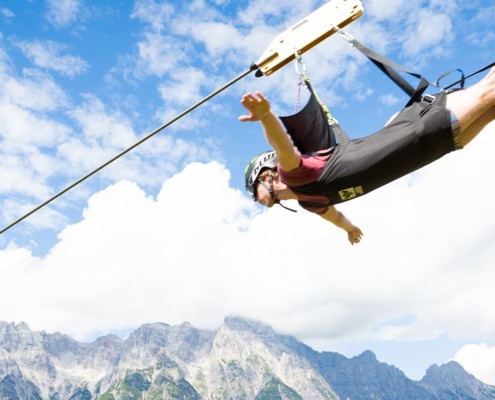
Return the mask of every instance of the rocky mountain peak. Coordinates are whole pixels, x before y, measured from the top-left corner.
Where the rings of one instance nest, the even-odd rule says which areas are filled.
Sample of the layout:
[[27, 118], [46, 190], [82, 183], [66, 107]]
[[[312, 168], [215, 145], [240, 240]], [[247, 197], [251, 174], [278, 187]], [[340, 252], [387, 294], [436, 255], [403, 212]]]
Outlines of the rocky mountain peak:
[[41, 347], [42, 342], [40, 333], [32, 332], [29, 327], [24, 321], [17, 324], [1, 322], [0, 325], [0, 346], [9, 352], [13, 352], [21, 350], [26, 350], [35, 347]]
[[495, 387], [487, 385], [479, 381], [472, 375], [465, 371], [463, 367], [455, 361], [451, 361], [441, 366], [434, 365], [430, 366], [420, 384], [438, 397], [439, 400], [459, 398], [464, 399], [488, 400], [495, 398]]
[[377, 361], [376, 355], [371, 351], [370, 350], [366, 350], [358, 356], [358, 358], [361, 362], [372, 363], [376, 363]]
[[253, 320], [234, 315], [230, 315], [232, 316], [227, 316], [224, 320], [224, 326], [232, 330], [239, 331], [247, 331], [259, 335], [274, 335], [275, 333], [272, 328], [258, 321]]
[[427, 370], [425, 378], [433, 380], [438, 379], [443, 379], [448, 378], [453, 380], [468, 379], [473, 379], [474, 377], [470, 374], [466, 372], [460, 364], [454, 361], [451, 361], [447, 363], [440, 366], [435, 364], [429, 367]]
[[31, 332], [27, 324], [0, 323], [0, 399], [33, 400], [70, 400], [152, 398], [183, 398], [199, 400], [208, 398], [257, 400], [266, 399], [337, 399], [368, 400], [372, 398], [396, 398], [412, 400], [495, 400], [495, 387], [483, 384], [454, 362], [439, 367], [434, 364], [421, 382], [412, 381], [396, 368], [378, 361], [374, 353], [367, 351], [349, 359], [337, 353], [317, 352], [292, 337], [278, 334], [270, 327], [262, 323], [237, 316], [228, 316], [216, 331], [196, 329], [188, 322], [175, 326], [159, 323], [147, 324], [137, 329], [125, 340], [112, 335], [103, 336], [90, 343], [80, 343], [60, 333]]

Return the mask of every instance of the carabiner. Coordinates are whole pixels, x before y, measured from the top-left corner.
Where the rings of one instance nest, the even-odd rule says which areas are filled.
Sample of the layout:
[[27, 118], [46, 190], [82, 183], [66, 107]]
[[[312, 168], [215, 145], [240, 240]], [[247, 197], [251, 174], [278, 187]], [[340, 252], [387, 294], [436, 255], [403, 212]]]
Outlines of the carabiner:
[[336, 25], [332, 24], [330, 24], [335, 31], [339, 33], [340, 37], [346, 41], [353, 47], [355, 46], [354, 41], [355, 40], [353, 36], [352, 36], [348, 33]]
[[[302, 59], [301, 53], [300, 53], [296, 48], [294, 53], [295, 55], [295, 69], [298, 76], [306, 72], [306, 66]], [[299, 65], [302, 65], [302, 73], [299, 69]]]

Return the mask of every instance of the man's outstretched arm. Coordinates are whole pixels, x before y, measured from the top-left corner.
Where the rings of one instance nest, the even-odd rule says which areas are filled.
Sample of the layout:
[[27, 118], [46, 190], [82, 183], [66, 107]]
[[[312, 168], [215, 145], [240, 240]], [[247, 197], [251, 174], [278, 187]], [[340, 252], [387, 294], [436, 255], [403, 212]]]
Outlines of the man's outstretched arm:
[[361, 229], [351, 223], [344, 214], [339, 211], [334, 207], [330, 206], [325, 214], [322, 214], [321, 217], [330, 222], [331, 222], [338, 227], [346, 231], [348, 235], [348, 239], [352, 245], [359, 243], [363, 235]]
[[240, 121], [257, 121], [261, 122], [265, 135], [267, 140], [277, 153], [277, 159], [282, 168], [287, 172], [299, 167], [301, 158], [299, 151], [294, 146], [291, 140], [277, 116], [271, 111], [269, 101], [259, 91], [254, 95], [250, 93], [243, 96], [241, 103], [251, 114], [238, 117]]

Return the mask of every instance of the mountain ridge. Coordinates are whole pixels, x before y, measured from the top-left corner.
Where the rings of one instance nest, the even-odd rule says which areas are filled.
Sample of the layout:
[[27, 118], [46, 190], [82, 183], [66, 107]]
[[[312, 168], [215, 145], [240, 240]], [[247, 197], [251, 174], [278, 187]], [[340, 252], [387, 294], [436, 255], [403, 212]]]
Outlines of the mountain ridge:
[[291, 336], [278, 334], [269, 326], [260, 322], [238, 316], [228, 316], [217, 330], [200, 330], [186, 322], [173, 326], [163, 323], [144, 324], [135, 330], [125, 340], [113, 335], [100, 336], [91, 343], [81, 343], [64, 334], [31, 331], [26, 323], [12, 323], [0, 322], [0, 399], [17, 400], [75, 400], [166, 399], [308, 399], [351, 400], [380, 399], [436, 400], [471, 399], [482, 400], [495, 399], [495, 387], [484, 384], [468, 373], [458, 363], [450, 362], [441, 366], [431, 365], [422, 381], [413, 381], [397, 368], [378, 361], [375, 354], [369, 350], [351, 358], [332, 352], [318, 352]]

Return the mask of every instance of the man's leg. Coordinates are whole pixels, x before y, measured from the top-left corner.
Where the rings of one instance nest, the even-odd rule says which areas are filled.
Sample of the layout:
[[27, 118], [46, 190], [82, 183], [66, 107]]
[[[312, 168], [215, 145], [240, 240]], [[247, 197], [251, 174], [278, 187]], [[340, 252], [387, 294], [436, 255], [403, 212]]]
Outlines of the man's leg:
[[447, 107], [455, 116], [459, 122], [461, 131], [457, 141], [459, 145], [464, 146], [468, 144], [486, 125], [495, 119], [495, 68], [492, 68], [488, 74], [479, 82], [473, 86], [465, 90], [453, 92], [447, 95]]
[[486, 111], [465, 129], [461, 128], [461, 132], [457, 140], [458, 144], [463, 147], [465, 146], [481, 132], [486, 125], [495, 120], [495, 106], [494, 106]]

